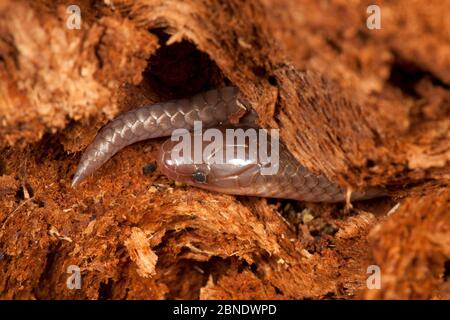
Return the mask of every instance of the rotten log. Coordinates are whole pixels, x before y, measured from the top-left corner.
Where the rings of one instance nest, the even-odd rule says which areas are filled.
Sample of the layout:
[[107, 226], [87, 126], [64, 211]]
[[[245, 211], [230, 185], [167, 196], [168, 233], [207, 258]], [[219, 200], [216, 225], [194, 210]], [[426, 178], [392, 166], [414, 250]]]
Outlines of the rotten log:
[[[450, 121], [450, 40], [450, 21], [443, 16], [450, 8], [448, 2], [428, 1], [427, 6], [405, 0], [382, 4], [382, 30], [366, 29], [368, 0], [353, 4], [336, 0], [327, 2], [283, 0], [236, 1], [189, 0], [181, 1], [105, 1], [80, 3], [81, 29], [67, 28], [67, 4], [44, 1], [3, 1], [0, 5], [0, 280], [0, 298], [72, 298], [83, 299], [190, 298], [270, 299], [329, 298], [448, 298], [449, 225]], [[341, 205], [314, 204], [228, 196], [173, 184], [157, 172], [145, 175], [142, 168], [153, 162], [160, 140], [138, 143], [122, 151], [77, 189], [69, 188], [81, 152], [105, 123], [120, 113], [143, 105], [185, 96], [228, 83], [238, 87], [258, 113], [261, 127], [280, 129], [281, 140], [301, 163], [315, 173], [321, 173], [352, 191], [379, 184], [389, 188], [390, 197], [355, 204], [351, 211]], [[378, 264], [386, 276], [380, 291], [367, 290], [367, 266]], [[66, 290], [67, 268], [72, 265], [79, 266], [83, 280], [83, 290]], [[387, 214], [399, 202], [398, 212]]]

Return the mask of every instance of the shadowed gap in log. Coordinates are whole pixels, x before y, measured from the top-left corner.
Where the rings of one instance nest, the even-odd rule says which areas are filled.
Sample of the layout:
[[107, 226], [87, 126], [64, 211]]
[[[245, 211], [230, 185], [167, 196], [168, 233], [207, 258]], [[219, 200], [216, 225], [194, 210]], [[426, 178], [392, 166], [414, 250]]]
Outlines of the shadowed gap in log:
[[173, 98], [179, 98], [193, 95], [193, 94], [217, 87], [230, 84], [216, 64], [207, 54], [201, 51], [191, 42], [184, 40], [170, 44], [166, 44], [170, 37], [163, 29], [155, 29], [150, 31], [158, 36], [160, 48], [150, 57], [147, 68], [144, 72], [144, 79], [155, 92], [161, 96]]
[[431, 71], [423, 69], [415, 63], [395, 55], [394, 61], [391, 67], [390, 74], [387, 82], [393, 86], [397, 87], [407, 96], [409, 96], [415, 99], [419, 99], [421, 98], [420, 94], [416, 91], [416, 86], [421, 80], [425, 78], [429, 78], [432, 84], [436, 86], [442, 87], [447, 89], [450, 87], [433, 74]]

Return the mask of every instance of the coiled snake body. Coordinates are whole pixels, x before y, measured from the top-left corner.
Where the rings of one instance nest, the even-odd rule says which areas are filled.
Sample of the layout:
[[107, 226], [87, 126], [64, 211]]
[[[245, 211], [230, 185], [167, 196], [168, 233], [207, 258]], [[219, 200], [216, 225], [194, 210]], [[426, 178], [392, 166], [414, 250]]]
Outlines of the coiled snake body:
[[[262, 164], [248, 161], [238, 154], [229, 162], [221, 164], [210, 163], [207, 158], [203, 164], [197, 164], [173, 160], [171, 151], [177, 142], [168, 140], [159, 148], [158, 165], [162, 172], [170, 178], [205, 189], [230, 194], [292, 199], [313, 202], [339, 202], [345, 200], [345, 189], [330, 181], [325, 176], [313, 174], [298, 162], [280, 142], [279, 148], [279, 171], [272, 175], [265, 175], [261, 173]], [[245, 110], [245, 104], [240, 100], [238, 90], [233, 87], [226, 87], [195, 95], [188, 99], [175, 100], [142, 107], [122, 114], [102, 128], [83, 154], [72, 182], [72, 186], [76, 186], [80, 181], [100, 167], [121, 149], [136, 142], [152, 138], [170, 136], [174, 129], [184, 128], [190, 131], [194, 128], [194, 121], [201, 121], [204, 128], [217, 127], [222, 133], [231, 126], [229, 117]], [[372, 188], [360, 193], [352, 193], [351, 200], [366, 199], [384, 195], [380, 188]], [[248, 157], [248, 140], [245, 144], [231, 146], [243, 150]], [[230, 147], [224, 139], [224, 148]]]

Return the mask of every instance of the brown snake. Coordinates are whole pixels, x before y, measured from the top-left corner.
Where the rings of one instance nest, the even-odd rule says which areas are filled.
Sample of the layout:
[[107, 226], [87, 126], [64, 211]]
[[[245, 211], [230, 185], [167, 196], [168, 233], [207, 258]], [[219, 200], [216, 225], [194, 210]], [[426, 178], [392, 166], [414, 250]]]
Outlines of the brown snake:
[[[168, 140], [159, 148], [158, 165], [162, 172], [170, 178], [204, 189], [230, 194], [291, 199], [312, 202], [340, 202], [345, 200], [345, 189], [332, 182], [322, 175], [315, 175], [299, 163], [280, 142], [279, 148], [279, 171], [272, 175], [261, 174], [262, 163], [250, 163], [237, 154], [229, 163], [219, 164], [212, 163], [206, 158], [203, 164], [185, 163], [171, 159], [171, 151], [177, 142]], [[228, 120], [232, 116], [247, 109], [246, 104], [241, 100], [237, 89], [233, 87], [227, 87], [195, 95], [188, 99], [175, 100], [142, 107], [122, 114], [102, 128], [83, 154], [72, 182], [72, 186], [76, 186], [80, 181], [95, 171], [121, 149], [136, 142], [152, 138], [170, 136], [175, 129], [184, 128], [191, 131], [195, 121], [201, 121], [204, 128], [218, 127], [221, 132], [231, 127]], [[351, 200], [367, 199], [385, 195], [381, 188], [370, 188], [361, 193], [357, 192], [351, 194]], [[232, 145], [237, 149], [241, 148], [246, 156], [248, 155], [248, 141], [240, 145]], [[224, 148], [230, 147], [229, 143], [224, 140]], [[189, 138], [194, 139], [192, 133]]]

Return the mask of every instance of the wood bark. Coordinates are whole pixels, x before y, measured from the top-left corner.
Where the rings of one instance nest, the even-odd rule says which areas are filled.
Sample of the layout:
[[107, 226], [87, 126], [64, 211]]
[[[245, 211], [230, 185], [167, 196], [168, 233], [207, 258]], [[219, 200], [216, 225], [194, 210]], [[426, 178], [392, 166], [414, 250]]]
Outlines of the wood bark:
[[[251, 1], [186, 0], [80, 1], [81, 29], [67, 29], [67, 4], [61, 1], [1, 1], [0, 6], [0, 229], [0, 297], [19, 299], [136, 299], [187, 298], [192, 299], [449, 298], [450, 224], [449, 192], [450, 162], [450, 24], [450, 2], [380, 1], [382, 29], [370, 31], [366, 26], [368, 1], [263, 0]], [[175, 184], [157, 172], [144, 174], [144, 167], [155, 162], [155, 154], [162, 140], [140, 142], [121, 151], [78, 189], [69, 188], [79, 157], [101, 126], [120, 113], [146, 104], [185, 96], [224, 84], [237, 86], [255, 109], [262, 127], [280, 129], [281, 140], [303, 165], [354, 191], [373, 185], [387, 186], [390, 196], [345, 206], [227, 196]], [[382, 285], [379, 291], [366, 289], [367, 269], [371, 265], [381, 266]], [[83, 290], [67, 290], [68, 266], [80, 266]]]

